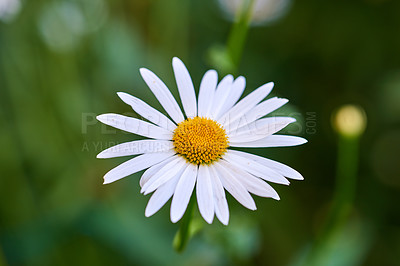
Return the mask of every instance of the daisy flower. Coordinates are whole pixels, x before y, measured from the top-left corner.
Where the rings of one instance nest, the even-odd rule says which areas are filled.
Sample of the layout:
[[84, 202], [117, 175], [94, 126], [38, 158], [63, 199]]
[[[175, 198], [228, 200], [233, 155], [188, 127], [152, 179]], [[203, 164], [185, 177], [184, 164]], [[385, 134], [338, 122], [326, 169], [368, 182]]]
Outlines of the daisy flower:
[[218, 84], [218, 76], [215, 70], [208, 70], [202, 79], [197, 100], [189, 72], [181, 60], [175, 57], [172, 62], [175, 77], [184, 113], [167, 87], [151, 70], [140, 68], [140, 74], [164, 109], [168, 117], [139, 99], [126, 93], [119, 92], [118, 96], [138, 114], [148, 121], [116, 114], [103, 114], [96, 117], [99, 121], [110, 126], [138, 135], [149, 138], [120, 144], [107, 149], [98, 154], [97, 158], [107, 158], [138, 155], [106, 173], [104, 177], [104, 185], [146, 169], [140, 180], [141, 192], [145, 195], [153, 193], [144, 212], [147, 217], [153, 215], [172, 197], [170, 212], [171, 221], [175, 223], [180, 220], [185, 212], [194, 190], [196, 190], [197, 204], [201, 215], [207, 223], [212, 223], [214, 215], [226, 226], [229, 220], [229, 211], [225, 191], [229, 192], [237, 201], [250, 210], [255, 210], [256, 206], [251, 194], [280, 200], [278, 194], [267, 182], [289, 185], [287, 178], [302, 180], [301, 174], [286, 165], [263, 157], [232, 149], [236, 147], [257, 148], [300, 145], [308, 141], [300, 137], [274, 134], [296, 120], [290, 117], [264, 117], [284, 104], [289, 100], [275, 97], [263, 101], [273, 88], [272, 82], [261, 86], [239, 101], [245, 87], [245, 78], [241, 76], [235, 79], [232, 75], [227, 75]]

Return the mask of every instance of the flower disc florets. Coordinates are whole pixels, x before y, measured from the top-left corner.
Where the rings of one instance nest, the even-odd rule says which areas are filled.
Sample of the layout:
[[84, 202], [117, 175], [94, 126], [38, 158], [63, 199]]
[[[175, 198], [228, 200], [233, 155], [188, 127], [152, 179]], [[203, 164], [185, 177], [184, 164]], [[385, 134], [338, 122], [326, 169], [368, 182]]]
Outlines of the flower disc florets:
[[209, 164], [221, 158], [228, 148], [228, 138], [225, 131], [220, 124], [211, 119], [200, 117], [196, 117], [194, 118], [188, 118], [187, 120], [180, 122], [174, 132], [173, 140], [175, 151], [189, 162], [195, 164]]

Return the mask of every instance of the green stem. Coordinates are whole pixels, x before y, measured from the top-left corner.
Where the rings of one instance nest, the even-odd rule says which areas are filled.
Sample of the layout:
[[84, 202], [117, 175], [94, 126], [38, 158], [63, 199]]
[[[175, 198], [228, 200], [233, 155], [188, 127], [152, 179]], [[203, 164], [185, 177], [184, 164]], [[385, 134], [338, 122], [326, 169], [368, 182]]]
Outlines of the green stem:
[[351, 210], [356, 191], [356, 185], [358, 162], [359, 138], [355, 137], [351, 138], [350, 137], [340, 136], [338, 146], [338, 157], [337, 170], [336, 185], [332, 208], [331, 219], [332, 227], [339, 226], [345, 221]]
[[252, 13], [254, 2], [254, 0], [243, 0], [241, 9], [235, 22], [230, 32], [227, 43], [227, 55], [231, 61], [233, 67], [232, 71], [237, 71], [241, 59], [244, 46], [248, 31]]
[[180, 253], [183, 252], [189, 241], [191, 236], [192, 236], [191, 227], [192, 222], [194, 205], [195, 201], [193, 196], [192, 196], [188, 205], [188, 207], [185, 214], [182, 219], [180, 223], [180, 227], [177, 232], [173, 241], [173, 245], [176, 251]]
[[233, 24], [228, 36], [226, 46], [220, 46], [216, 45], [209, 50], [209, 56], [210, 64], [214, 66], [220, 73], [224, 75], [229, 74], [235, 74], [237, 71], [241, 60], [244, 47], [248, 31], [252, 13], [253, 7], [255, 0], [243, 0], [242, 5]]
[[351, 211], [356, 191], [356, 186], [359, 152], [359, 137], [347, 137], [342, 135], [339, 136], [338, 149], [338, 155], [336, 179], [336, 185], [331, 209], [326, 222], [322, 229], [320, 234], [314, 244], [306, 260], [304, 265], [321, 265], [325, 253], [329, 252], [329, 247], [337, 232], [339, 232], [344, 226]]

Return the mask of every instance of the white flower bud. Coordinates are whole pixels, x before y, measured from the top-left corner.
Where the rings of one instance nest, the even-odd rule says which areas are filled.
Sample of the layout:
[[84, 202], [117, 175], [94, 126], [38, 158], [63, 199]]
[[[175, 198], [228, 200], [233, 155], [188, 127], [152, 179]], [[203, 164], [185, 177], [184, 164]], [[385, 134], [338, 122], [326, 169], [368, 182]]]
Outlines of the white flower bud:
[[340, 134], [350, 137], [357, 137], [361, 135], [364, 131], [366, 127], [367, 122], [367, 118], [364, 110], [359, 106], [349, 104], [341, 107], [337, 110], [333, 118], [333, 125], [336, 131]]

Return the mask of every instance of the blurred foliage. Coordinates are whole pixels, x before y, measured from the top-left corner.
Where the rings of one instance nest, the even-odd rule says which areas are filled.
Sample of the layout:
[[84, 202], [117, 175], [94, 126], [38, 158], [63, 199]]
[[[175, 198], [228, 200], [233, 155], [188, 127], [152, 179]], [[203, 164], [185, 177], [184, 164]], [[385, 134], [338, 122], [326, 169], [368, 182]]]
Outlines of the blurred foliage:
[[228, 197], [231, 215], [230, 226], [225, 227], [216, 221], [193, 238], [183, 254], [174, 253], [171, 243], [178, 226], [169, 222], [168, 205], [153, 217], [145, 219], [144, 212], [148, 197], [139, 193], [139, 173], [107, 186], [102, 186], [102, 175], [125, 159], [97, 160], [96, 154], [107, 147], [136, 137], [105, 127], [94, 121], [97, 114], [108, 112], [136, 115], [116, 97], [116, 91], [126, 91], [161, 109], [159, 104], [139, 76], [138, 69], [144, 65], [158, 74], [177, 95], [170, 63], [173, 56], [178, 56], [186, 63], [197, 87], [205, 70], [211, 67], [209, 57], [215, 47], [224, 47], [232, 25], [216, 0], [129, 0], [37, 0], [33, 1], [0, 0], [0, 265], [161, 265], [300, 265], [321, 230], [334, 194], [337, 156], [337, 137], [329, 124], [332, 110], [345, 103], [354, 103], [364, 107], [368, 117], [368, 128], [360, 141], [359, 166], [355, 201], [348, 223], [334, 235], [318, 260], [323, 265], [397, 265], [400, 252], [400, 229], [399, 210], [400, 175], [398, 162], [400, 143], [400, 33], [400, 1], [390, 0], [326, 1], [309, 0], [293, 1], [283, 17], [271, 23], [249, 28], [238, 73], [247, 77], [247, 93], [266, 82], [274, 81], [276, 85], [273, 94], [290, 99], [289, 105], [276, 112], [280, 115], [288, 114], [300, 120], [284, 132], [306, 137], [310, 142], [302, 147], [258, 149], [254, 152], [288, 164], [303, 174], [306, 179], [301, 182], [293, 181], [290, 187], [274, 185], [281, 197], [280, 201], [256, 198], [258, 210], [252, 213]]

